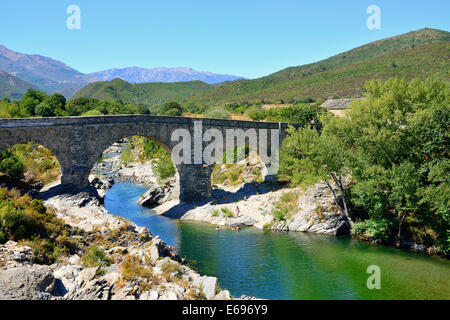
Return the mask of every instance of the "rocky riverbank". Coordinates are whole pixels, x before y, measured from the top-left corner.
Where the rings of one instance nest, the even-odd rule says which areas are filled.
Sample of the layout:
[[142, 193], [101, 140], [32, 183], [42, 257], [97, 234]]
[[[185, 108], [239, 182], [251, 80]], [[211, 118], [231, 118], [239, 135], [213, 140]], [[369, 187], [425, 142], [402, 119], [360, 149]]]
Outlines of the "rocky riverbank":
[[[221, 226], [238, 227], [253, 227], [281, 231], [293, 231], [310, 232], [335, 235], [348, 234], [350, 230], [344, 216], [335, 205], [333, 196], [324, 183], [305, 190], [287, 188], [274, 182], [250, 182], [255, 180], [254, 172], [260, 172], [261, 176], [257, 180], [264, 180], [264, 168], [253, 168], [245, 160], [235, 165], [236, 168], [244, 167], [241, 174], [243, 182], [232, 187], [226, 183], [214, 185], [211, 198], [207, 202], [188, 204], [173, 200], [172, 194], [176, 188], [172, 188], [170, 192], [166, 193], [167, 189], [159, 187], [155, 176], [152, 170], [152, 161], [144, 163], [134, 162], [125, 167], [120, 160], [126, 141], [115, 144], [105, 151], [102, 161], [95, 165], [91, 178], [92, 183], [98, 190], [102, 197], [115, 181], [133, 182], [150, 186], [150, 190], [138, 200], [140, 205], [149, 206], [155, 206], [155, 211], [159, 214], [179, 219], [201, 221]], [[284, 210], [283, 197], [295, 198], [295, 204], [289, 203], [290, 207], [283, 217], [279, 216], [278, 211]], [[225, 170], [231, 171], [234, 167]], [[176, 185], [175, 179], [171, 182]]]
[[157, 185], [157, 179], [152, 169], [153, 160], [142, 163], [138, 162], [132, 162], [126, 165], [121, 161], [121, 156], [128, 141], [124, 140], [114, 144], [105, 151], [102, 158], [94, 165], [90, 179], [91, 181], [96, 178], [105, 181], [112, 180], [137, 183], [145, 185]]
[[[212, 197], [208, 201], [196, 203], [182, 203], [173, 199], [176, 192], [176, 179], [172, 179], [171, 183], [175, 186], [167, 194], [167, 189], [159, 187], [155, 176], [152, 170], [152, 162], [143, 163], [132, 163], [127, 167], [123, 167], [120, 160], [120, 156], [123, 151], [123, 143], [117, 143], [107, 150], [103, 161], [108, 163], [104, 166], [114, 174], [108, 174], [98, 168], [97, 173], [104, 172], [101, 176], [104, 181], [97, 185], [100, 194], [104, 194], [114, 181], [112, 178], [122, 181], [129, 181], [151, 186], [150, 191], [139, 200], [140, 204], [146, 206], [155, 206], [154, 210], [161, 215], [186, 220], [200, 221], [224, 227], [253, 227], [266, 230], [308, 232], [332, 235], [350, 235], [351, 230], [345, 216], [336, 205], [332, 194], [326, 184], [320, 183], [303, 190], [298, 188], [294, 189], [272, 182], [254, 182], [264, 180], [264, 168], [252, 168], [245, 160], [231, 168], [221, 168], [222, 174], [239, 167], [244, 167], [240, 179], [241, 183], [233, 186], [224, 183], [213, 186]], [[400, 244], [386, 243], [379, 239], [361, 237], [361, 239], [375, 244], [382, 244], [434, 255], [440, 253], [437, 247], [429, 247], [409, 241], [405, 241]], [[260, 177], [255, 176], [254, 172], [260, 172]]]
[[273, 183], [249, 183], [234, 187], [223, 186], [212, 191], [212, 199], [206, 203], [187, 204], [176, 201], [170, 201], [156, 207], [155, 211], [159, 214], [185, 220], [192, 220], [206, 222], [220, 226], [235, 227], [254, 227], [268, 230], [310, 232], [334, 235], [348, 234], [350, 230], [344, 216], [335, 205], [332, 194], [324, 184], [318, 184], [306, 190], [285, 188]]
[[[154, 237], [146, 228], [140, 227], [131, 222], [110, 214], [102, 207], [94, 189], [73, 191], [68, 193], [55, 187], [40, 194], [45, 201], [45, 205], [54, 209], [57, 216], [65, 221], [71, 228], [71, 239], [76, 247], [73, 254], [60, 258], [53, 265], [39, 265], [35, 263], [33, 249], [21, 243], [10, 241], [0, 247], [0, 299], [75, 300], [173, 300], [196, 299], [232, 299], [228, 291], [220, 290], [215, 277], [202, 276], [187, 266], [184, 260], [180, 257], [158, 237]], [[86, 255], [91, 246], [96, 246], [108, 263], [107, 267], [94, 267], [86, 265]]]

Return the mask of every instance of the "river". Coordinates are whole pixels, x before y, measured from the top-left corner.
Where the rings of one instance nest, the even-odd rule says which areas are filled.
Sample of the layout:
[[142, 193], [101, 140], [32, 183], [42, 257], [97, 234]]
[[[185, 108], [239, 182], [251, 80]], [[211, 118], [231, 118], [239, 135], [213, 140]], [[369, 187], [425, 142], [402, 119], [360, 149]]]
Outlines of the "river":
[[[202, 223], [176, 220], [156, 215], [152, 210], [140, 208], [136, 203], [140, 196], [148, 189], [144, 186], [128, 183], [117, 183], [106, 193], [105, 206], [110, 213], [130, 219], [138, 225], [147, 227], [154, 235], [158, 235], [165, 242], [176, 247], [177, 253], [186, 258], [200, 273], [217, 277], [222, 288], [230, 291], [233, 296], [249, 295], [269, 299], [450, 299], [450, 261], [439, 257], [432, 257], [382, 246], [372, 245], [362, 241], [345, 237], [336, 237], [302, 233], [294, 233], [266, 232], [254, 229], [244, 229], [239, 232], [228, 230], [216, 231], [215, 226]], [[368, 278], [367, 268], [372, 265], [379, 266], [381, 271], [381, 289], [368, 290], [366, 283]]]

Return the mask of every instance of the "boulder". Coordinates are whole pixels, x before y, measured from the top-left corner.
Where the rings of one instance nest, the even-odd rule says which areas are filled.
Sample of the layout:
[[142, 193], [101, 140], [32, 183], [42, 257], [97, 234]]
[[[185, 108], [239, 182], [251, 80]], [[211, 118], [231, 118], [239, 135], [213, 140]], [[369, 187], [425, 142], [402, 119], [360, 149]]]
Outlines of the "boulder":
[[141, 197], [137, 202], [138, 205], [146, 207], [149, 207], [161, 204], [163, 203], [163, 199], [165, 198], [165, 194], [164, 190], [160, 187], [152, 187], [143, 195]]
[[309, 232], [324, 234], [337, 235], [348, 234], [350, 229], [345, 216], [339, 209], [334, 202], [334, 197], [326, 184], [318, 184], [312, 187], [311, 187], [303, 194], [298, 198], [298, 211], [295, 215], [287, 224], [288, 230], [292, 231]]
[[217, 300], [231, 300], [232, 298], [230, 292], [228, 290], [224, 290], [220, 292], [212, 299]]
[[253, 226], [253, 225], [258, 222], [254, 219], [246, 215], [242, 215], [231, 224], [232, 227], [243, 226]]
[[216, 277], [203, 276], [194, 278], [193, 284], [201, 290], [202, 290], [206, 297], [206, 298], [210, 299], [216, 295], [217, 282], [217, 278]]

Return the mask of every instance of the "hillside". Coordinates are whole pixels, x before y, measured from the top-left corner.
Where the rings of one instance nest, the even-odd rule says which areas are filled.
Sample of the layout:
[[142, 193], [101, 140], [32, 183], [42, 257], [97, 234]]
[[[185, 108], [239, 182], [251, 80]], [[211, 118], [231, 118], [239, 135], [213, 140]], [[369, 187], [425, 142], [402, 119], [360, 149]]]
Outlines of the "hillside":
[[42, 89], [48, 93], [59, 92], [64, 94], [69, 97], [76, 91], [90, 82], [98, 80], [81, 73], [56, 60], [38, 55], [32, 55], [15, 52], [0, 45], [0, 69], [12, 74]]
[[154, 68], [150, 69], [135, 67], [130, 67], [130, 68], [106, 70], [89, 74], [91, 76], [97, 78], [102, 81], [110, 81], [116, 78], [119, 78], [128, 82], [133, 83], [165, 82], [182, 82], [199, 80], [200, 81], [211, 84], [215, 84], [227, 81], [233, 81], [241, 78], [233, 75], [216, 74], [204, 71], [197, 71], [191, 68]]
[[76, 93], [73, 98], [85, 97], [94, 98], [101, 100], [115, 101], [120, 100], [126, 103], [139, 104], [143, 104], [146, 106], [150, 106], [162, 103], [167, 101], [179, 99], [212, 90], [215, 86], [199, 81], [168, 83], [152, 83], [132, 84], [120, 79], [115, 79], [110, 81], [92, 83], [87, 86]]
[[450, 33], [445, 31], [430, 29], [422, 29], [394, 37], [373, 42], [340, 54], [319, 62], [303, 66], [291, 67], [265, 77], [253, 80], [240, 80], [225, 84], [215, 89], [184, 101], [199, 104], [220, 104], [228, 102], [251, 101], [258, 101], [263, 100], [271, 102], [296, 100], [308, 97], [319, 99], [325, 99], [331, 96], [342, 97], [355, 97], [361, 95], [361, 89], [367, 80], [373, 78], [384, 79], [395, 76], [410, 78], [415, 77], [424, 77], [435, 75], [449, 79], [449, 55]]
[[12, 100], [20, 99], [26, 91], [30, 88], [37, 89], [37, 87], [19, 78], [0, 70], [0, 98], [4, 98], [4, 97], [8, 98]]

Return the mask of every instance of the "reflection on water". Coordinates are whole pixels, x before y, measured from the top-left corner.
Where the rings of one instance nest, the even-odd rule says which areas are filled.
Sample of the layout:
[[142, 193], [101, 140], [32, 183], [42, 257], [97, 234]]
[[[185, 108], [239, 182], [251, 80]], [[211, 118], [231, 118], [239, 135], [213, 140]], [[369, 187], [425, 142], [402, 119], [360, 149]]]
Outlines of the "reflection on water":
[[[428, 257], [387, 247], [375, 246], [351, 238], [338, 238], [313, 234], [268, 232], [252, 229], [245, 229], [239, 232], [228, 230], [216, 231], [214, 226], [207, 224], [174, 220], [156, 215], [150, 210], [140, 208], [135, 202], [146, 191], [146, 187], [124, 183], [118, 183], [106, 194], [105, 205], [110, 212], [130, 219], [139, 225], [145, 226], [155, 235], [159, 235], [167, 244], [175, 246], [179, 254], [194, 262], [200, 273], [218, 277], [221, 287], [229, 290], [235, 297], [243, 294], [272, 299], [450, 299], [450, 266], [449, 261], [436, 257]], [[378, 265], [381, 269], [381, 290], [369, 290], [366, 286], [368, 275], [366, 271], [369, 265]]]

